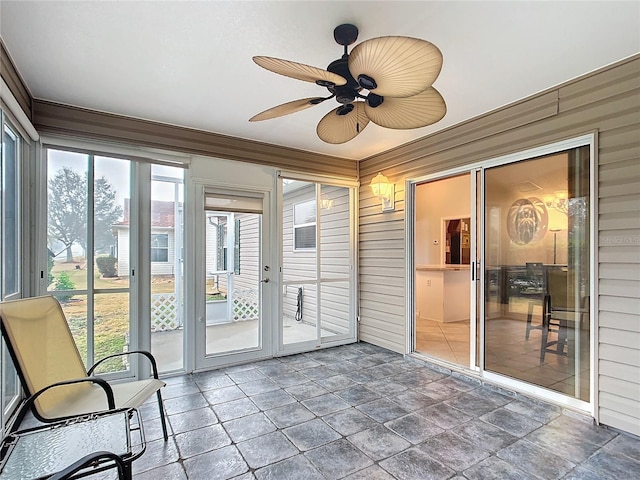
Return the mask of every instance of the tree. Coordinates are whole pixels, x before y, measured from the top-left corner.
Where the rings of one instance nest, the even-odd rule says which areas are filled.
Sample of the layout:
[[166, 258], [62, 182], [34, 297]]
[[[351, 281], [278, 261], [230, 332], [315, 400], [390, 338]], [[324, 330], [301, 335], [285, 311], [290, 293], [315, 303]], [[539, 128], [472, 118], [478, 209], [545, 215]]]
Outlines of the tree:
[[121, 206], [115, 205], [116, 193], [104, 176], [94, 180], [94, 248], [96, 252], [103, 252], [108, 253], [108, 248], [113, 244], [114, 238], [112, 227], [122, 216], [123, 210]]
[[73, 262], [71, 246], [86, 236], [86, 224], [87, 198], [86, 179], [69, 168], [63, 167], [49, 182], [48, 207], [48, 237], [58, 240], [65, 245], [67, 253], [67, 262]]
[[[50, 238], [62, 242], [66, 248], [66, 254], [67, 262], [73, 262], [71, 246], [76, 243], [82, 247], [86, 256], [87, 242], [87, 218], [88, 204], [87, 173], [83, 176], [67, 167], [63, 167], [49, 182], [48, 207], [48, 234]], [[98, 251], [107, 247], [113, 242], [112, 225], [122, 216], [122, 207], [115, 205], [115, 192], [105, 177], [101, 177], [94, 180], [94, 248]]]

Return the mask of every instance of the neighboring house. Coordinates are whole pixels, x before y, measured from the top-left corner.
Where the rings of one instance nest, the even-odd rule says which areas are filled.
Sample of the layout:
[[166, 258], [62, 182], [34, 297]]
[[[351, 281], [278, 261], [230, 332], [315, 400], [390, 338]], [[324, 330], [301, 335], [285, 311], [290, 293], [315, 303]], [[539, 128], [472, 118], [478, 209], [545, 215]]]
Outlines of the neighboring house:
[[[175, 213], [176, 207], [174, 202], [153, 200], [151, 207], [151, 275], [173, 275], [175, 271]], [[130, 199], [124, 199], [124, 207], [123, 220], [113, 225], [113, 231], [117, 239], [115, 255], [117, 259], [117, 276], [129, 276], [129, 245]], [[177, 206], [180, 210], [182, 205]]]

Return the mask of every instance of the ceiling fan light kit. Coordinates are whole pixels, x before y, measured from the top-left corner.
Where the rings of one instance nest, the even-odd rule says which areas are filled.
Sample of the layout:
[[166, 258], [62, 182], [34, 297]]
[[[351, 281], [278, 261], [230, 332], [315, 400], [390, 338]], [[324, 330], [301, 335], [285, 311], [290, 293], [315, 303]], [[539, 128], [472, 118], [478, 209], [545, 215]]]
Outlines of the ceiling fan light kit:
[[444, 99], [432, 85], [441, 71], [443, 59], [440, 50], [433, 44], [424, 40], [409, 37], [391, 36], [373, 38], [356, 45], [349, 54], [347, 48], [357, 40], [358, 30], [353, 24], [343, 24], [334, 29], [334, 40], [345, 48], [342, 57], [330, 63], [326, 70], [299, 63], [272, 57], [260, 56], [253, 57], [254, 63], [268, 70], [291, 78], [314, 83], [327, 89], [330, 95], [326, 97], [311, 97], [281, 104], [259, 113], [250, 119], [251, 122], [272, 119], [300, 111], [333, 98], [341, 105], [321, 118], [316, 130], [320, 139], [331, 144], [344, 143], [356, 137], [371, 121], [380, 126], [393, 129], [410, 129], [422, 127], [438, 122], [447, 113]]

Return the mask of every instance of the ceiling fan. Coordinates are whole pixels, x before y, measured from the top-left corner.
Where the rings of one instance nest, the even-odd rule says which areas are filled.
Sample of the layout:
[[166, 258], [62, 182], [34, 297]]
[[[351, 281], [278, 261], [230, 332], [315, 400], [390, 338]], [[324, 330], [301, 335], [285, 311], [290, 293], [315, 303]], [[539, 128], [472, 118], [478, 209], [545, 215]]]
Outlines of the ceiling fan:
[[357, 40], [358, 28], [351, 24], [342, 24], [334, 29], [334, 40], [345, 48], [342, 57], [330, 63], [326, 70], [295, 62], [267, 56], [254, 56], [253, 61], [258, 65], [272, 72], [296, 79], [311, 82], [328, 89], [330, 95], [326, 97], [311, 97], [288, 102], [268, 109], [252, 117], [251, 122], [272, 119], [303, 110], [333, 98], [341, 104], [322, 118], [316, 129], [319, 138], [327, 143], [336, 144], [344, 143], [356, 137], [371, 121], [380, 126], [393, 129], [409, 129], [422, 127], [435, 123], [443, 118], [446, 112], [446, 105], [443, 98], [437, 90], [431, 86], [439, 74], [442, 66], [442, 54], [436, 46], [427, 41], [410, 37], [392, 36], [379, 37], [367, 40], [355, 46], [349, 55], [346, 48]]

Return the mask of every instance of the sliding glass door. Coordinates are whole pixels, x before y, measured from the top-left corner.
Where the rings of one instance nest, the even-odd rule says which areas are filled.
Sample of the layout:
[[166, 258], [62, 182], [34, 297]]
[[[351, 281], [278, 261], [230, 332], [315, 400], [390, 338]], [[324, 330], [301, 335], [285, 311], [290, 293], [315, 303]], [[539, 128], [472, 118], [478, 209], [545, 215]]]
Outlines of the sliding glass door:
[[586, 410], [593, 404], [592, 377], [593, 353], [592, 328], [593, 265], [592, 230], [592, 136], [586, 136], [549, 146], [480, 163], [466, 169], [460, 168], [421, 180], [409, 186], [410, 214], [414, 220], [410, 228], [414, 241], [412, 260], [414, 293], [411, 308], [414, 312], [413, 351], [437, 362], [472, 370], [501, 384]]
[[471, 198], [475, 180], [468, 172], [449, 176], [414, 185], [414, 218], [415, 300], [414, 351], [448, 363], [470, 367], [475, 327], [475, 300], [472, 295], [474, 254], [475, 221]]
[[156, 358], [159, 371], [163, 373], [182, 370], [184, 366], [184, 253], [183, 229], [184, 221], [184, 169], [165, 165], [151, 165], [151, 188], [149, 246], [150, 308], [151, 351]]
[[[131, 283], [136, 270], [130, 263], [131, 239], [135, 237], [135, 222], [131, 222], [132, 212], [137, 212], [137, 206], [131, 204], [131, 161], [63, 150], [47, 149], [47, 286], [47, 291], [60, 301], [82, 358], [89, 367], [94, 360], [130, 349], [131, 327], [134, 317], [130, 299]], [[102, 365], [98, 373], [129, 371], [129, 366], [126, 357], [114, 359]]]
[[353, 221], [354, 189], [348, 186], [329, 185], [301, 179], [281, 178], [281, 215], [282, 221], [280, 231], [282, 267], [281, 276], [279, 350], [283, 352], [301, 351], [316, 348], [322, 344], [355, 338], [355, 294], [354, 225]]
[[590, 311], [591, 269], [590, 168], [589, 145], [565, 149], [554, 153], [484, 169], [484, 226], [484, 369], [586, 402], [590, 401], [590, 338], [591, 334]]

